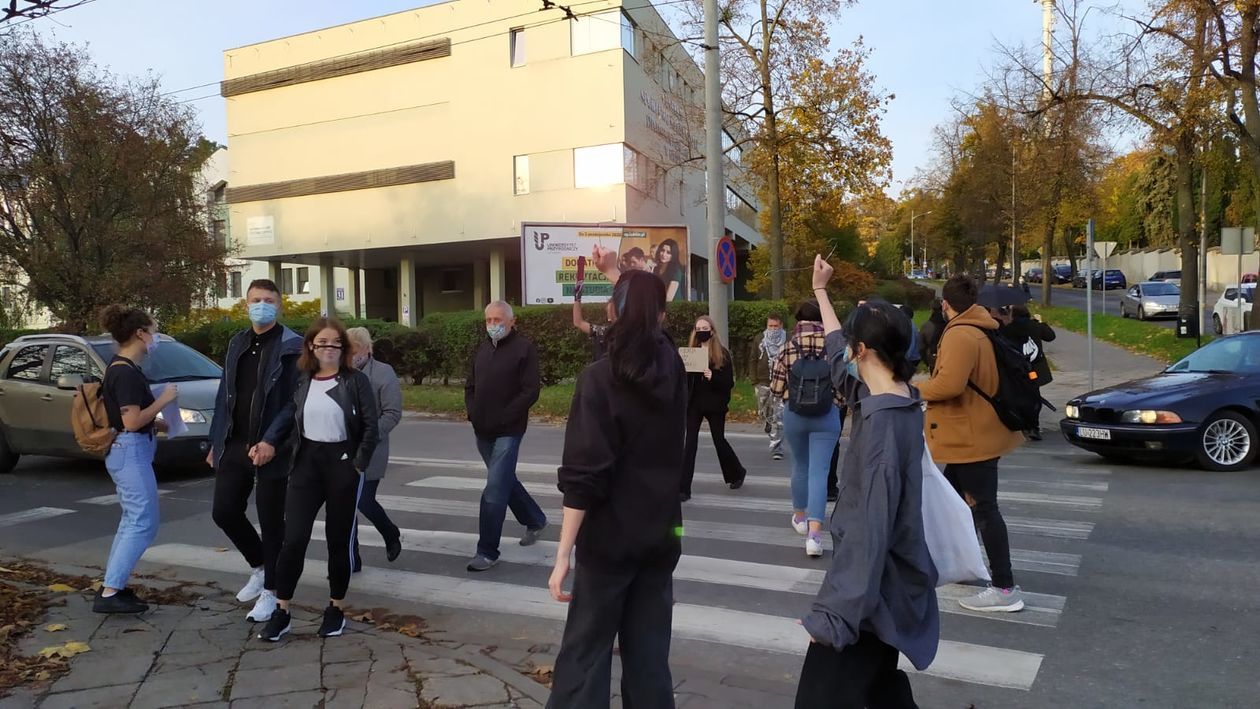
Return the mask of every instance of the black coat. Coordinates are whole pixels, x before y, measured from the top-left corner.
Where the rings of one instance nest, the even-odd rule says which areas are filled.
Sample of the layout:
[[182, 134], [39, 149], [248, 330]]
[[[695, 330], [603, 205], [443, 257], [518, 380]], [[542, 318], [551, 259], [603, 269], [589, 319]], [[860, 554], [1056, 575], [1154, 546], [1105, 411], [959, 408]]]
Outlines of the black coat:
[[465, 401], [467, 414], [476, 435], [485, 438], [525, 435], [528, 423], [529, 410], [538, 399], [541, 388], [537, 352], [533, 343], [514, 329], [495, 346], [488, 337], [483, 341], [475, 356], [465, 384]]
[[732, 359], [729, 351], [723, 348], [722, 353], [723, 360], [720, 368], [712, 369], [712, 379], [705, 379], [703, 373], [689, 373], [688, 378], [688, 409], [704, 413], [722, 413], [728, 410], [734, 383]]
[[1025, 352], [1030, 358], [1040, 386], [1045, 386], [1053, 381], [1051, 370], [1044, 351], [1044, 342], [1054, 341], [1057, 335], [1052, 328], [1045, 324], [1030, 318], [1016, 318], [1000, 329], [1000, 334]]
[[[356, 369], [344, 369], [336, 375], [336, 385], [328, 393], [342, 408], [346, 424], [348, 452], [356, 470], [363, 472], [367, 470], [380, 439], [378, 423], [379, 417], [378, 407], [372, 383], [366, 374]], [[289, 468], [296, 462], [298, 453], [304, 441], [304, 410], [310, 388], [311, 377], [309, 373], [302, 373], [294, 399], [293, 452]]]
[[929, 372], [933, 371], [940, 340], [943, 333], [946, 322], [943, 317], [934, 312], [930, 318], [920, 327], [918, 341], [920, 361], [926, 365]]
[[[277, 478], [288, 474], [290, 466], [285, 463], [291, 456], [285, 447], [291, 440], [294, 420], [293, 399], [299, 377], [297, 362], [302, 350], [302, 336], [277, 323], [280, 330], [279, 341], [267, 349], [268, 360], [262, 364], [258, 386], [262, 387], [261, 400], [262, 407], [256, 422], [259, 430], [244, 432], [245, 440], [267, 442], [275, 448], [276, 454], [271, 462], [257, 468], [258, 477]], [[237, 364], [243, 351], [251, 345], [253, 334], [247, 329], [236, 334], [230, 341], [224, 361], [224, 371], [218, 387], [209, 436], [216, 468], [223, 459], [228, 439], [239, 432], [232, 431], [234, 406], [251, 406], [251, 401], [237, 402], [236, 397]]]

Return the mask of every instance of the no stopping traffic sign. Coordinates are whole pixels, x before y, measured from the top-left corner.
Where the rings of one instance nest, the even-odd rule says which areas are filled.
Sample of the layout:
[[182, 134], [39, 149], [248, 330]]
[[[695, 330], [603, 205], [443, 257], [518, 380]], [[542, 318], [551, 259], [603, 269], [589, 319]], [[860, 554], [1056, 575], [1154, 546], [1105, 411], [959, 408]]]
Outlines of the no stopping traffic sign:
[[723, 236], [718, 242], [715, 256], [720, 280], [724, 283], [730, 283], [735, 280], [737, 271], [737, 260], [735, 247], [731, 236]]

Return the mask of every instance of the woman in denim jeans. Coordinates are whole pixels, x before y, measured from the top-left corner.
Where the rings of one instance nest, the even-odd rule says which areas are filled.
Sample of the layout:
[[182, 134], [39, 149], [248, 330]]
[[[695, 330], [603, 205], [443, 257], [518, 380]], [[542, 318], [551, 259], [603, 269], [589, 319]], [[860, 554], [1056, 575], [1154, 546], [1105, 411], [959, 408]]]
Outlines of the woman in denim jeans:
[[106, 369], [102, 388], [109, 424], [117, 435], [105, 460], [107, 470], [114, 481], [122, 510], [122, 515], [109, 556], [103, 585], [94, 602], [94, 611], [100, 613], [141, 613], [149, 607], [125, 586], [133, 568], [156, 536], [159, 524], [158, 497], [153, 462], [155, 450], [155, 418], [164, 407], [178, 398], [176, 385], [168, 384], [156, 400], [139, 365], [158, 345], [157, 322], [145, 311], [116, 304], [106, 307], [101, 316], [102, 324], [118, 344], [119, 350]]

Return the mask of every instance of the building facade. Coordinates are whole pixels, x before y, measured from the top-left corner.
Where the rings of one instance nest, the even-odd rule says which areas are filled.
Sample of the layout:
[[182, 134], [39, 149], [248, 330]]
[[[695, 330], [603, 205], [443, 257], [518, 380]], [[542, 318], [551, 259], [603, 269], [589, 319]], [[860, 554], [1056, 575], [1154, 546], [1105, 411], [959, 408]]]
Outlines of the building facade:
[[[306, 288], [344, 312], [413, 324], [428, 312], [474, 308], [496, 298], [521, 302], [521, 223], [570, 222], [597, 224], [687, 225], [690, 233], [692, 297], [706, 298], [706, 222], [701, 73], [650, 3], [586, 2], [572, 19], [558, 8], [540, 12], [537, 0], [454, 1], [226, 51], [224, 57], [230, 158], [226, 183], [227, 229], [239, 259], [265, 263], [268, 274], [282, 284], [288, 268], [296, 291]], [[726, 137], [728, 182], [726, 229], [744, 253], [758, 242], [754, 190], [745, 187], [734, 128]]]

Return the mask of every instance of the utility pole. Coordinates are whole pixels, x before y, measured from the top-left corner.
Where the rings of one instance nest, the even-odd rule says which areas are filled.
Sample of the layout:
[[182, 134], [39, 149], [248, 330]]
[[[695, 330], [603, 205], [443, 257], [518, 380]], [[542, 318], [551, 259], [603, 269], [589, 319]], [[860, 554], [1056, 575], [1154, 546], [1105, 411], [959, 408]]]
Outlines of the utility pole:
[[[1014, 138], [1012, 138], [1011, 146], [1012, 156], [1011, 197], [1011, 236], [1012, 242], [1011, 246], [1012, 286], [1018, 286], [1018, 259], [1016, 229], [1016, 155]], [[1043, 279], [1048, 278], [1048, 274], [1043, 271]], [[1000, 273], [996, 281], [1001, 282]]]
[[[933, 210], [917, 214], [912, 208], [912, 217], [910, 225], [910, 269], [912, 273], [914, 269], [915, 254], [914, 251], [914, 223], [917, 218], [920, 218], [932, 213]], [[925, 247], [925, 262], [926, 260], [926, 245]]]
[[704, 0], [705, 86], [705, 111], [708, 236], [707, 240], [709, 315], [721, 337], [729, 341], [727, 290], [728, 286], [721, 281], [717, 260], [718, 244], [725, 234], [725, 221], [726, 215], [722, 144], [722, 112], [719, 56], [718, 11], [718, 0]]

